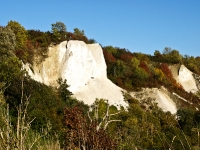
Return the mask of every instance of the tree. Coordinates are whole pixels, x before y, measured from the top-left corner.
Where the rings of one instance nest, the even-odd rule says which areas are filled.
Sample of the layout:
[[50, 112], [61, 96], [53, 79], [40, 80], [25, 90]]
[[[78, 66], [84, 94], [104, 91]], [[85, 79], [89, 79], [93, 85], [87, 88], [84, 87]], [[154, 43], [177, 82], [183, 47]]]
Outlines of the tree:
[[14, 54], [16, 43], [16, 39], [15, 35], [12, 30], [8, 27], [4, 27], [0, 26], [0, 34], [1, 32], [0, 37], [0, 57], [6, 56], [7, 57], [13, 56]]
[[154, 55], [155, 56], [160, 56], [161, 54], [159, 50], [155, 50]]
[[163, 51], [163, 54], [168, 54], [172, 51], [170, 47], [165, 47]]
[[134, 75], [135, 77], [138, 81], [137, 82], [141, 83], [147, 79], [149, 75], [148, 74], [144, 69], [140, 68], [136, 68], [134, 71]]
[[154, 68], [154, 78], [160, 80], [158, 81], [163, 81], [163, 80], [165, 77], [164, 73], [162, 72], [163, 71], [157, 68]]
[[137, 68], [139, 67], [137, 66], [141, 63], [140, 62], [137, 58], [133, 57], [131, 61], [131, 64], [134, 69]]
[[189, 108], [184, 108], [177, 111], [178, 122], [180, 126], [187, 135], [191, 135], [191, 130], [194, 126], [194, 120], [195, 110], [193, 110]]
[[67, 86], [67, 82], [66, 78], [63, 82], [62, 78], [59, 78], [57, 81], [59, 85], [58, 92], [59, 90], [59, 94], [64, 101], [65, 99], [65, 101], [71, 97], [72, 93], [67, 89], [69, 86], [68, 84]]
[[74, 34], [77, 35], [81, 36], [85, 36], [84, 31], [85, 30], [81, 30], [77, 28], [74, 28]]
[[116, 64], [115, 62], [115, 66], [114, 75], [117, 76], [123, 76], [124, 72], [126, 69], [127, 68], [123, 61], [119, 60], [117, 60]]
[[56, 39], [56, 40], [60, 40], [62, 36], [66, 31], [67, 29], [64, 23], [60, 22], [56, 22], [55, 24], [52, 24], [52, 32], [54, 36]]
[[59, 33], [63, 32], [66, 32], [67, 29], [64, 23], [60, 22], [56, 22], [55, 24], [52, 24], [52, 31], [55, 32], [61, 32]]
[[182, 63], [182, 55], [178, 52], [180, 51], [174, 50], [173, 49], [170, 53], [171, 59], [172, 61], [173, 59], [174, 63]]
[[23, 48], [23, 47], [25, 44], [26, 43], [28, 34], [26, 30], [22, 25], [15, 21], [12, 21], [12, 20], [8, 22], [7, 27], [11, 28], [11, 29], [15, 35], [16, 39], [16, 49], [20, 49]]
[[0, 71], [0, 79], [1, 83], [2, 81], [7, 83], [9, 82], [17, 75], [21, 72], [21, 64], [19, 60], [15, 55], [14, 53], [15, 49], [15, 35], [9, 27], [0, 27]]

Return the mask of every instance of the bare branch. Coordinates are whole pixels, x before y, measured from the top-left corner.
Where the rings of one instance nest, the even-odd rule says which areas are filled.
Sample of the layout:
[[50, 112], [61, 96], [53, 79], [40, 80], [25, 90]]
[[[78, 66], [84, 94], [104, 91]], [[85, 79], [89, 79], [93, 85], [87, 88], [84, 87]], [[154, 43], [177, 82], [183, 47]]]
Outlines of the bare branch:
[[106, 100], [107, 106], [106, 112], [103, 118], [99, 124], [100, 125], [97, 125], [96, 129], [98, 132], [104, 122], [104, 126], [103, 129], [105, 130], [110, 122], [120, 121], [122, 120], [110, 120], [110, 117], [118, 114], [122, 112], [118, 112], [113, 114], [109, 114], [109, 107], [110, 107], [108, 103], [108, 100]]
[[108, 124], [112, 122], [117, 122], [122, 120], [110, 120], [107, 122], [106, 123], [104, 127], [104, 130], [107, 128]]
[[112, 114], [111, 114], [108, 116], [113, 116], [118, 114], [122, 112], [123, 111], [119, 111], [119, 112]]
[[90, 116], [89, 111], [87, 112], [88, 116], [89, 119], [91, 123], [92, 121], [92, 120]]

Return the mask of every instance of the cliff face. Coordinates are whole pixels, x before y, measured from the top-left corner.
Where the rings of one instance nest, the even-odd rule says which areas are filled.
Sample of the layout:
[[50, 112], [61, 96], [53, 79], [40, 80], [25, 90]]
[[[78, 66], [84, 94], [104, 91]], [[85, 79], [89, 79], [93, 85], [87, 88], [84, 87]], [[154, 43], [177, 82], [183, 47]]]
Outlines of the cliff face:
[[194, 93], [198, 91], [199, 90], [197, 86], [197, 82], [196, 82], [192, 72], [189, 70], [183, 65], [173, 65], [175, 66], [171, 66], [171, 70], [174, 77], [179, 84], [183, 86], [181, 87], [183, 87], [185, 91]]
[[48, 53], [48, 57], [42, 63], [38, 64], [35, 63], [31, 68], [27, 63], [25, 67], [31, 77], [35, 80], [44, 84], [53, 86], [57, 86], [57, 79], [59, 78], [66, 79], [69, 86], [69, 89], [74, 95], [78, 100], [82, 100], [85, 103], [90, 105], [94, 102], [96, 98], [108, 99], [110, 104], [120, 105], [127, 106], [123, 99], [122, 89], [118, 87], [109, 80], [107, 78], [106, 65], [103, 54], [101, 46], [98, 44], [88, 44], [88, 45], [81, 41], [64, 41], [58, 45], [49, 47]]

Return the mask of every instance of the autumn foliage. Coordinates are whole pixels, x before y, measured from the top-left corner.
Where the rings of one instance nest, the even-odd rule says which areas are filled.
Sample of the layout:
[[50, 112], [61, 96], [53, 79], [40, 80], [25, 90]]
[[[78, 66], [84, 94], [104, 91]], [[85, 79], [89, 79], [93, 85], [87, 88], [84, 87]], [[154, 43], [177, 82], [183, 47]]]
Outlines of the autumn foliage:
[[101, 129], [97, 131], [97, 126], [95, 121], [90, 122], [89, 120], [84, 113], [82, 108], [80, 106], [76, 106], [72, 108], [65, 108], [64, 111], [64, 116], [66, 128], [66, 149], [74, 149], [78, 148], [83, 149], [98, 150], [102, 149], [107, 150], [112, 150], [116, 148], [116, 142], [112, 139], [109, 136], [106, 132], [105, 130]]

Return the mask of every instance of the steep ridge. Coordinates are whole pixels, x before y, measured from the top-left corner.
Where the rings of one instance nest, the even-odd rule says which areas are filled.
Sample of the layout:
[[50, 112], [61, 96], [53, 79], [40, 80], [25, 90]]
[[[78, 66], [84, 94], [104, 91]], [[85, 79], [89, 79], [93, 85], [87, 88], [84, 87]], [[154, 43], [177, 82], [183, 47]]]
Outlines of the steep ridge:
[[59, 78], [66, 79], [69, 86], [69, 89], [78, 100], [82, 100], [85, 103], [90, 105], [94, 102], [96, 98], [108, 99], [109, 104], [128, 106], [124, 99], [122, 92], [123, 90], [114, 84], [107, 78], [107, 74], [106, 69], [107, 67], [104, 58], [101, 46], [98, 44], [88, 44], [88, 45], [81, 41], [70, 41], [65, 41], [55, 46], [50, 46], [48, 50], [48, 56], [41, 64], [34, 63], [33, 67], [28, 64], [24, 65], [24, 67], [28, 72], [29, 75], [35, 80], [44, 84], [53, 86], [57, 86], [57, 79]]

